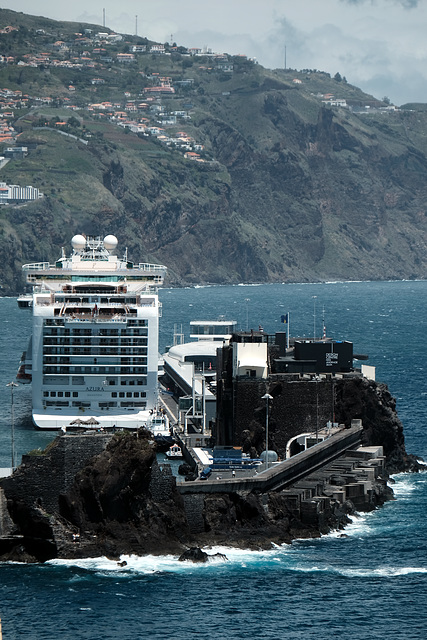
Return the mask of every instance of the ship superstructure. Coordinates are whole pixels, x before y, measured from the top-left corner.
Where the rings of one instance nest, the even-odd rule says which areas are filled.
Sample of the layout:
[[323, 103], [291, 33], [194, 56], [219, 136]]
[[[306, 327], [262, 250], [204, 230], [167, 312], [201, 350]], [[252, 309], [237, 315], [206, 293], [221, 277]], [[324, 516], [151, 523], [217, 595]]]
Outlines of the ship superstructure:
[[108, 235], [104, 239], [77, 235], [72, 238], [72, 255], [67, 258], [63, 248], [61, 257], [55, 264], [43, 263], [27, 264], [23, 266], [27, 283], [33, 286], [32, 385], [33, 422], [39, 429], [57, 429], [78, 419], [94, 418], [103, 427], [136, 428], [147, 424], [156, 408], [158, 396], [158, 326], [161, 307], [156, 290], [163, 283], [166, 267], [154, 264], [134, 264], [127, 259], [127, 252], [122, 260], [113, 253], [117, 246], [116, 236]]

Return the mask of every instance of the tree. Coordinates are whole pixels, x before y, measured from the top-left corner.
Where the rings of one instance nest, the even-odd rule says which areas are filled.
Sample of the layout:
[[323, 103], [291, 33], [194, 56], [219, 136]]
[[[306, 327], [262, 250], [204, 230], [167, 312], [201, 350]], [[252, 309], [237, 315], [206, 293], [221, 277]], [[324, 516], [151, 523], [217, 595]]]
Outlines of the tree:
[[334, 77], [334, 80], [338, 82], [341, 82], [342, 80], [342, 78], [339, 72], [337, 72]]

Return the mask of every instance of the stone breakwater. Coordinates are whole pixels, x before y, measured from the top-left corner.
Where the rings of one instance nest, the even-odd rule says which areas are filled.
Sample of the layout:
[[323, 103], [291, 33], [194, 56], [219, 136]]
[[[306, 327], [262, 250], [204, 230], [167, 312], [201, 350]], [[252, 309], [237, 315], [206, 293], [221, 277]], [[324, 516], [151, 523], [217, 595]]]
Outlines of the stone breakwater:
[[145, 432], [110, 435], [99, 434], [59, 436], [42, 455], [24, 457], [23, 463], [12, 476], [0, 481], [0, 558], [27, 561], [44, 561], [53, 557], [72, 558], [104, 555], [118, 559], [121, 554], [174, 553], [179, 554], [188, 547], [222, 543], [241, 547], [266, 548], [273, 543], [286, 543], [296, 538], [317, 537], [334, 529], [341, 529], [348, 521], [348, 516], [356, 510], [372, 510], [393, 496], [388, 484], [382, 447], [357, 447], [286, 488], [263, 492], [235, 490], [231, 486], [221, 493], [210, 493], [210, 489], [180, 492], [169, 465], [158, 466], [155, 452]]

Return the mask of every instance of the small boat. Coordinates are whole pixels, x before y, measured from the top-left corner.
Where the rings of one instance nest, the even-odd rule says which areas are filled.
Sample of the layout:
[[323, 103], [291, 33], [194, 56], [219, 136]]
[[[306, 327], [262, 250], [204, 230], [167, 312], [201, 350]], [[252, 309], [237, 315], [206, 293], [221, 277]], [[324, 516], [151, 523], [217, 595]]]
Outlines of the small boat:
[[[19, 382], [23, 384], [27, 384], [31, 383], [32, 379], [32, 368], [31, 355], [31, 351], [24, 351], [22, 354], [17, 373], [16, 378]], [[27, 353], [29, 353], [31, 357], [27, 358]]]
[[165, 450], [165, 451], [175, 443], [175, 441], [172, 434], [167, 415], [161, 412], [155, 412], [147, 423], [147, 428], [153, 434], [154, 440], [160, 449]]
[[32, 308], [33, 304], [33, 294], [27, 293], [25, 293], [20, 295], [17, 299], [17, 303], [19, 308]]
[[182, 450], [180, 446], [176, 444], [173, 444], [169, 449], [169, 450], [165, 452], [165, 455], [169, 458], [183, 458]]

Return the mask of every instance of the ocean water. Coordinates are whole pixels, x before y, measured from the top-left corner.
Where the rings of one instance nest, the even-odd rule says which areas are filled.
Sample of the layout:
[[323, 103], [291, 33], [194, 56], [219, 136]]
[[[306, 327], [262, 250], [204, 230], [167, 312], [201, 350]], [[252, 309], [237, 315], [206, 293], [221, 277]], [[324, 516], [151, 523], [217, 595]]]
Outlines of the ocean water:
[[[427, 638], [427, 473], [395, 475], [395, 500], [374, 512], [355, 517], [343, 536], [336, 534], [260, 552], [228, 549], [212, 549], [226, 554], [227, 560], [201, 565], [179, 563], [176, 557], [129, 557], [124, 568], [104, 558], [74, 562], [54, 561], [42, 565], [0, 564], [0, 612], [4, 639], [130, 639], [155, 638], [227, 640], [245, 638], [307, 640], [333, 638], [360, 640], [410, 640]], [[404, 425], [407, 450], [427, 458], [426, 307], [427, 281], [238, 286], [162, 290], [163, 314], [160, 339], [162, 347], [172, 343], [174, 324], [188, 336], [190, 319], [212, 319], [222, 315], [237, 320], [240, 328], [263, 326], [268, 333], [281, 329], [280, 316], [290, 311], [291, 334], [310, 337], [321, 335], [324, 317], [328, 336], [353, 341], [355, 352], [369, 354], [369, 364], [377, 367], [377, 380], [385, 381], [397, 399], [398, 412]], [[31, 312], [17, 309], [16, 299], [0, 298], [1, 351], [0, 392], [0, 467], [11, 466], [10, 394], [7, 384], [12, 380], [31, 325]], [[15, 444], [17, 459], [27, 450], [47, 445], [53, 435], [33, 430], [30, 423], [30, 387], [21, 386], [14, 390]]]

